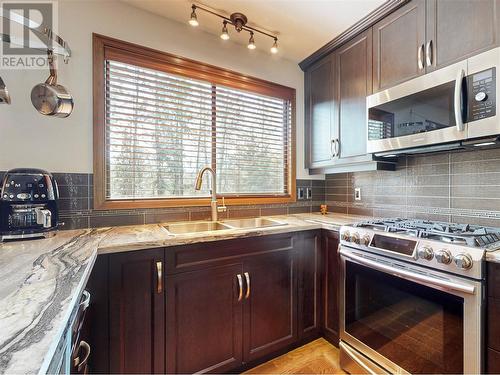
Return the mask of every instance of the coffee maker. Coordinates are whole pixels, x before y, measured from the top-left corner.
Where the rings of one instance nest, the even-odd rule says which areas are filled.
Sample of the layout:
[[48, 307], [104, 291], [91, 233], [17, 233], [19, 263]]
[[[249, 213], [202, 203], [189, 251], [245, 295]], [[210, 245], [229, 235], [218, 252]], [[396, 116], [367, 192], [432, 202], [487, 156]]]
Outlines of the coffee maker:
[[39, 169], [23, 169], [19, 168], [10, 170], [5, 174], [2, 182], [0, 196], [0, 241], [30, 238], [48, 237], [53, 234], [58, 225], [58, 202], [59, 194], [56, 181], [50, 173]]

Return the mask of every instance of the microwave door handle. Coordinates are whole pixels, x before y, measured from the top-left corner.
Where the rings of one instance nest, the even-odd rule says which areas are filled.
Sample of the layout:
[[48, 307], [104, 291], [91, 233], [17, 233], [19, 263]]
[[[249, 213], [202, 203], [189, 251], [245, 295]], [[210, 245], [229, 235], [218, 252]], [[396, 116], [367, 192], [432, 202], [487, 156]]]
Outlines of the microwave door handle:
[[460, 69], [457, 76], [455, 83], [454, 98], [454, 113], [457, 130], [462, 133], [465, 129], [463, 118], [462, 97], [463, 87], [462, 87], [465, 74], [464, 70]]
[[340, 255], [357, 263], [379, 271], [393, 275], [403, 279], [416, 282], [423, 285], [438, 288], [445, 291], [455, 291], [475, 295], [475, 286], [452, 282], [432, 277], [424, 274], [420, 274], [412, 271], [398, 268], [356, 255], [341, 249], [340, 251]]

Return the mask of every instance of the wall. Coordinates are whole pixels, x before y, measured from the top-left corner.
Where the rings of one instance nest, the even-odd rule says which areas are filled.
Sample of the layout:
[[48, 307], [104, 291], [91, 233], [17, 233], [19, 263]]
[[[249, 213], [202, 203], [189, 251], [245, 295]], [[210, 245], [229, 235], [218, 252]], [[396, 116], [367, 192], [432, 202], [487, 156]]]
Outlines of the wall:
[[304, 121], [303, 73], [296, 63], [260, 50], [250, 51], [245, 47], [229, 41], [225, 43], [216, 36], [191, 27], [186, 24], [169, 20], [138, 9], [115, 0], [101, 1], [83, 1], [61, 0], [58, 7], [59, 32], [68, 42], [74, 54], [68, 65], [60, 64], [59, 82], [67, 87], [74, 97], [76, 106], [73, 114], [68, 119], [58, 119], [40, 116], [32, 107], [29, 94], [34, 85], [45, 80], [48, 72], [44, 71], [0, 71], [1, 75], [9, 88], [13, 102], [12, 106], [1, 106], [0, 119], [0, 171], [16, 167], [37, 167], [53, 172], [92, 173], [92, 47], [91, 36], [94, 32], [190, 58], [295, 88], [297, 93], [296, 111], [297, 125], [297, 178], [324, 178], [323, 176], [309, 177], [304, 167], [303, 135]]
[[60, 0], [58, 10], [59, 34], [68, 41], [73, 53], [69, 65], [59, 62], [59, 81], [74, 95], [75, 109], [70, 118], [62, 119], [40, 116], [30, 103], [30, 92], [34, 85], [45, 80], [48, 74], [46, 70], [0, 70], [0, 74], [6, 83], [13, 101], [11, 106], [0, 106], [0, 171], [18, 167], [30, 167], [41, 168], [54, 173], [59, 183], [61, 196], [60, 205], [62, 221], [66, 222], [66, 229], [94, 226], [137, 224], [165, 221], [207, 219], [210, 213], [206, 207], [180, 209], [93, 211], [92, 88], [92, 33], [97, 33], [197, 60], [288, 86], [296, 89], [297, 169], [298, 186], [311, 186], [316, 178], [314, 199], [285, 206], [279, 205], [232, 207], [226, 215], [233, 217], [307, 212], [318, 209], [318, 205], [324, 201], [324, 176], [309, 176], [304, 166], [304, 114], [303, 73], [296, 63], [261, 50], [249, 51], [246, 47], [230, 42], [223, 42], [217, 36], [206, 33], [199, 29], [152, 14], [115, 0], [101, 1], [82, 1]]
[[[326, 202], [329, 206], [330, 211], [384, 217], [407, 217], [500, 227], [500, 149], [460, 151], [418, 156], [411, 156], [401, 159], [395, 171], [359, 172], [326, 176]], [[354, 190], [357, 186], [361, 188], [361, 201], [354, 201]]]

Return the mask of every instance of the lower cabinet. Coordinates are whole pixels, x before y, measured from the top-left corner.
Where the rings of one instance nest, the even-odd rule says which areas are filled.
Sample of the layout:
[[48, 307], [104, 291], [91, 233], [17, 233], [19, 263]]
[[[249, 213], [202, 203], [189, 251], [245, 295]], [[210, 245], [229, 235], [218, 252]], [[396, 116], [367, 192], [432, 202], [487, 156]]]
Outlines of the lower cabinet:
[[164, 261], [164, 249], [152, 249], [111, 255], [109, 261], [109, 361], [109, 369], [111, 373], [165, 373], [165, 297], [162, 272]]
[[242, 352], [243, 332], [242, 326], [243, 318], [243, 291], [238, 282], [243, 274], [242, 264], [233, 264], [225, 266], [214, 267], [198, 271], [184, 273], [167, 278], [167, 329], [166, 333], [167, 341], [167, 373], [184, 373], [213, 372], [220, 373], [241, 366], [243, 358]]
[[500, 264], [494, 263], [488, 263], [487, 266], [487, 295], [488, 293], [487, 305], [486, 338], [486, 373], [495, 374], [500, 373], [500, 323], [498, 317], [500, 313]]
[[249, 362], [286, 347], [294, 343], [297, 339], [297, 328], [296, 324], [297, 310], [297, 278], [295, 248], [273, 253], [249, 257], [244, 263], [246, 289], [244, 299], [244, 322], [243, 326], [244, 346], [244, 361]]
[[[90, 366], [93, 372], [127, 373], [218, 373], [234, 371], [255, 363], [326, 333], [335, 332], [338, 339], [338, 304], [335, 290], [338, 264], [335, 260], [338, 237], [332, 232], [323, 236], [319, 230], [181, 246], [171, 248], [144, 250], [98, 256], [98, 264], [89, 280], [94, 296], [93, 316], [99, 319], [99, 332], [91, 345], [103, 351]], [[328, 266], [322, 266], [326, 259]], [[325, 273], [333, 272], [331, 277]]]
[[338, 252], [339, 238], [339, 233], [335, 231], [323, 231], [322, 237], [323, 243], [322, 249], [323, 251], [323, 303], [324, 310], [323, 317], [323, 332], [325, 337], [332, 343], [337, 346], [339, 342], [339, 296], [340, 274], [340, 260]]
[[321, 332], [321, 315], [322, 301], [321, 297], [322, 283], [322, 271], [321, 264], [322, 260], [321, 231], [312, 231], [310, 232], [305, 232], [301, 243], [298, 260], [298, 267], [299, 271], [298, 280], [298, 314], [299, 318], [298, 325], [298, 334], [300, 340], [314, 339], [320, 336]]

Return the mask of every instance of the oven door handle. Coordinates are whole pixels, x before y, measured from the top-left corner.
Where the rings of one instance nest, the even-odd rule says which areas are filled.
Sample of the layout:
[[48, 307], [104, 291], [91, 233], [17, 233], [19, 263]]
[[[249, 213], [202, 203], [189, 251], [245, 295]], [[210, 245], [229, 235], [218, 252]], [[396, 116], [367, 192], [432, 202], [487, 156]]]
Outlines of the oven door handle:
[[454, 114], [456, 125], [457, 130], [461, 132], [465, 130], [464, 122], [463, 117], [463, 93], [462, 95], [463, 89], [463, 82], [465, 75], [464, 69], [460, 69], [458, 72], [455, 83], [454, 96]]
[[367, 266], [373, 269], [387, 273], [401, 278], [419, 283], [423, 285], [433, 286], [446, 291], [455, 291], [475, 295], [475, 286], [451, 282], [446, 280], [443, 280], [429, 276], [420, 274], [406, 270], [393, 267], [347, 252], [341, 249], [340, 251], [340, 255], [362, 265]]

